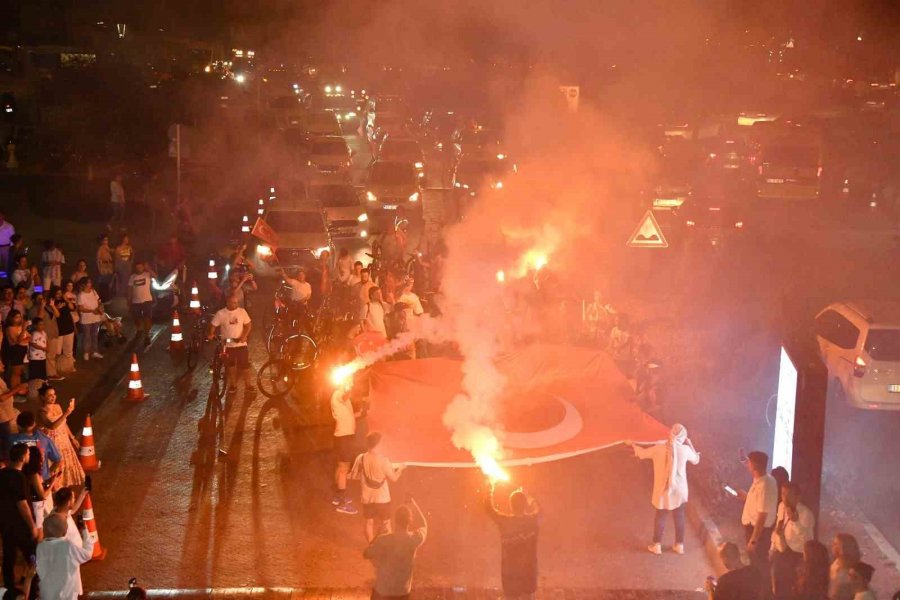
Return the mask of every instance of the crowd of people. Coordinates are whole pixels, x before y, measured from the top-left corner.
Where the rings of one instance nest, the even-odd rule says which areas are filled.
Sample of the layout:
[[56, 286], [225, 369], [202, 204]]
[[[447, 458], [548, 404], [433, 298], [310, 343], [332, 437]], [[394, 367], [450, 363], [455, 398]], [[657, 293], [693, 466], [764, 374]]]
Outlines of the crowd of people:
[[[753, 451], [743, 460], [752, 480], [748, 489], [733, 490], [734, 497], [743, 500], [741, 523], [744, 533], [743, 551], [749, 561], [745, 565], [740, 545], [729, 541], [719, 547], [719, 556], [726, 571], [720, 578], [708, 577], [705, 588], [710, 600], [874, 600], [875, 596], [869, 587], [875, 568], [864, 562], [856, 539], [849, 533], [838, 533], [832, 542], [830, 557], [828, 548], [816, 538], [816, 525], [814, 513], [802, 500], [802, 491], [784, 468], [778, 467], [769, 472], [769, 458], [763, 451]], [[671, 550], [677, 554], [685, 553], [685, 508], [689, 498], [687, 464], [699, 464], [700, 453], [696, 451], [683, 424], [674, 424], [667, 440], [651, 444], [628, 443], [638, 458], [652, 460], [654, 481], [651, 499], [655, 512], [652, 541], [647, 550], [661, 555], [665, 521], [671, 514], [675, 524], [675, 540]]]

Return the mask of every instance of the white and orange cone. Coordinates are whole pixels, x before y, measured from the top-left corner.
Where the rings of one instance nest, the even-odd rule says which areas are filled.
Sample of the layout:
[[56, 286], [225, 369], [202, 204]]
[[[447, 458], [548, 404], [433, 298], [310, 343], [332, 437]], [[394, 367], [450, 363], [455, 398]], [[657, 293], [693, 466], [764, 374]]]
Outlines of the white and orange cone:
[[84, 471], [97, 471], [100, 467], [100, 462], [96, 454], [91, 417], [89, 413], [85, 420], [82, 432], [79, 453], [79, 461]]
[[196, 281], [192, 281], [191, 294], [189, 304], [189, 313], [196, 315], [201, 315], [201, 305], [199, 297], [199, 291], [198, 286]]
[[138, 362], [136, 354], [133, 354], [132, 363], [130, 369], [127, 395], [126, 400], [138, 402], [145, 400], [149, 395], [144, 393], [140, 373]]
[[169, 348], [170, 352], [181, 352], [185, 350], [183, 334], [177, 309], [174, 310], [171, 331], [170, 343]]
[[103, 560], [108, 552], [101, 546], [97, 529], [91, 498], [90, 492], [87, 492], [83, 502], [82, 519], [86, 529], [93, 542], [92, 560]]

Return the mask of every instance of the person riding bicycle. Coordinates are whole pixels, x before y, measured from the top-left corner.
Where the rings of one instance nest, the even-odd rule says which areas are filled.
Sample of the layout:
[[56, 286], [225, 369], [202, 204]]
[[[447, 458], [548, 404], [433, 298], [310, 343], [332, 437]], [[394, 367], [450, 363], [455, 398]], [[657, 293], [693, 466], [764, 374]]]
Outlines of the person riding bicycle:
[[307, 320], [308, 312], [308, 303], [312, 295], [312, 287], [310, 283], [306, 281], [306, 272], [300, 268], [293, 277], [286, 271], [282, 270], [281, 274], [283, 282], [291, 288], [290, 296], [286, 301], [292, 321], [296, 321], [300, 324], [302, 329]]
[[228, 385], [228, 393], [235, 393], [237, 389], [237, 380], [239, 376], [244, 379], [245, 391], [250, 392], [256, 391], [251, 382], [249, 372], [249, 354], [247, 342], [251, 327], [251, 320], [249, 314], [238, 305], [238, 298], [233, 294], [227, 297], [225, 308], [218, 310], [210, 322], [207, 338], [213, 340], [218, 328], [225, 343], [226, 364]]

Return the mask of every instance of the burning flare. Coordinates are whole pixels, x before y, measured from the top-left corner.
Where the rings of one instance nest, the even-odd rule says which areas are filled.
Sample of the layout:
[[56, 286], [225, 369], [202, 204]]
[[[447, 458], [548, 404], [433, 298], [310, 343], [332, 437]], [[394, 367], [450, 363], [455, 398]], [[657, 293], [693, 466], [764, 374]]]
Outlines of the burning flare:
[[353, 375], [363, 367], [363, 364], [356, 360], [350, 362], [336, 367], [331, 371], [331, 381], [335, 387], [340, 387], [349, 384], [352, 379]]

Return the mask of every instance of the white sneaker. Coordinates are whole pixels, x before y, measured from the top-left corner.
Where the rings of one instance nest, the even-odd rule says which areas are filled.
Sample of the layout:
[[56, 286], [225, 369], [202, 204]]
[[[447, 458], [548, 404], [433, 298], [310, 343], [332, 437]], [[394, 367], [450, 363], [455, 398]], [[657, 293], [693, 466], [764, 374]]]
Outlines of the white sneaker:
[[90, 359], [90, 354], [86, 353], [84, 353], [83, 356], [83, 360], [85, 361], [89, 361]]
[[98, 352], [94, 352], [92, 355], [93, 357], [98, 358], [103, 358], [104, 356], [104, 355]]
[[655, 543], [648, 546], [648, 551], [652, 553], [652, 554], [661, 555], [662, 551], [660, 543]]
[[673, 550], [676, 554], [683, 555], [685, 551], [684, 548], [684, 544], [680, 543], [673, 545]]

